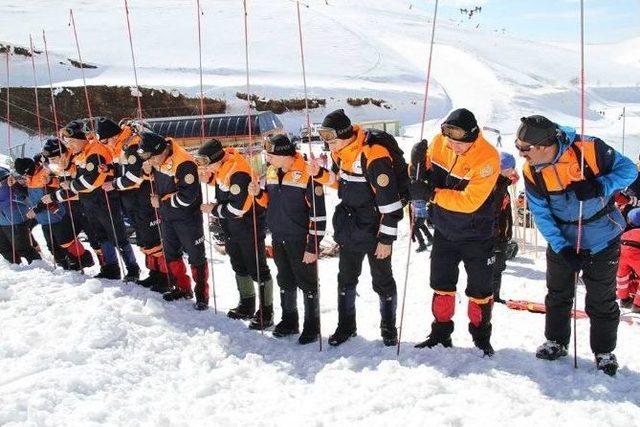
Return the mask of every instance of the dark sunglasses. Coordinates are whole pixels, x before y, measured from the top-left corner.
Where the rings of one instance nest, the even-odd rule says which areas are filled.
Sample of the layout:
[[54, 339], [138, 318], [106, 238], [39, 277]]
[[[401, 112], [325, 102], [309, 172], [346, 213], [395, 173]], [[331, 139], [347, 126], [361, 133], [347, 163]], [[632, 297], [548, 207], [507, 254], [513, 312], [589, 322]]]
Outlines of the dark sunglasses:
[[529, 152], [535, 146], [533, 145], [529, 145], [523, 146], [518, 144], [518, 139], [515, 139], [514, 143], [517, 150], [521, 152]]

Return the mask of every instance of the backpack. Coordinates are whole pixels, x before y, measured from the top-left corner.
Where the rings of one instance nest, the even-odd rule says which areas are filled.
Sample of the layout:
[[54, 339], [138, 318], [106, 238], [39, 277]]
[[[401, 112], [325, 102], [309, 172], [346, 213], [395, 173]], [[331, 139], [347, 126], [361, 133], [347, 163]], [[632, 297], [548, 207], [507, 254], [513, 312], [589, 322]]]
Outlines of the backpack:
[[365, 144], [370, 145], [380, 145], [387, 149], [392, 159], [393, 170], [396, 180], [399, 195], [404, 207], [411, 199], [409, 188], [410, 180], [408, 172], [408, 165], [404, 157], [404, 153], [393, 136], [383, 131], [375, 129], [366, 129], [366, 135]]

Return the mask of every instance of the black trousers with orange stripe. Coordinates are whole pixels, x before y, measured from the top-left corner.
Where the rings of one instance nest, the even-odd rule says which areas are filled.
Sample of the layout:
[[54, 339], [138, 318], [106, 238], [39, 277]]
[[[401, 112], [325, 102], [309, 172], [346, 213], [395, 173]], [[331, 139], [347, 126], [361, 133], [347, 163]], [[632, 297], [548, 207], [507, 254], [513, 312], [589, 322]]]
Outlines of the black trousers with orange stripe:
[[462, 261], [467, 274], [467, 285], [464, 293], [469, 297], [468, 313], [470, 322], [469, 330], [475, 342], [481, 342], [489, 339], [491, 332], [491, 316], [493, 288], [492, 280], [494, 256], [493, 251], [495, 242], [493, 238], [476, 241], [452, 241], [447, 239], [436, 229], [434, 235], [431, 259], [430, 286], [435, 291], [432, 306], [435, 321], [432, 327], [432, 333], [444, 335], [450, 335], [453, 330], [453, 316], [455, 308], [455, 294], [459, 277], [459, 265]]

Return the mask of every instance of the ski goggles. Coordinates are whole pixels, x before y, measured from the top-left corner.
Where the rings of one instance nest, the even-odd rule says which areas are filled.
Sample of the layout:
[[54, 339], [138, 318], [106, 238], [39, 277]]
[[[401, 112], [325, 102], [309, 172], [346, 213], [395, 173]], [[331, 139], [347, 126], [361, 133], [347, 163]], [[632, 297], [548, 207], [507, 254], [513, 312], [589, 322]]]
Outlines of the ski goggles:
[[441, 127], [441, 133], [448, 138], [460, 143], [470, 143], [473, 141], [463, 141], [469, 136], [469, 132], [460, 127], [448, 124], [442, 124]]
[[197, 154], [193, 154], [193, 157], [195, 162], [198, 167], [205, 167], [212, 163], [211, 162], [210, 158], [207, 156]]
[[318, 127], [317, 130], [318, 134], [322, 140], [326, 142], [338, 139], [338, 134], [336, 130], [332, 128], [322, 127]]

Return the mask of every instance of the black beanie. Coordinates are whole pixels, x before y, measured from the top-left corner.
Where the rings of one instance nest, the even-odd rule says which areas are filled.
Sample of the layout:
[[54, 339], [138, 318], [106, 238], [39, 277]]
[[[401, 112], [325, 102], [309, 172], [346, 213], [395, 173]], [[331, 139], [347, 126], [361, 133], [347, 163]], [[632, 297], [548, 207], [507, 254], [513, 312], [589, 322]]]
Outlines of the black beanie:
[[346, 115], [343, 109], [339, 109], [332, 112], [326, 116], [322, 123], [322, 127], [330, 128], [335, 130], [338, 138], [341, 139], [350, 139], [353, 135], [353, 128], [350, 119]]
[[270, 144], [267, 148], [267, 152], [272, 155], [283, 156], [294, 156], [296, 153], [296, 146], [290, 140], [286, 135], [280, 134], [269, 137]]
[[425, 161], [426, 152], [428, 148], [428, 140], [424, 139], [417, 143], [412, 147], [411, 154], [411, 164], [415, 166], [416, 165], [424, 161]]
[[81, 120], [73, 120], [66, 125], [62, 130], [61, 128], [61, 134], [66, 137], [70, 138], [79, 139], [86, 139], [85, 128], [85, 123]]
[[36, 166], [35, 162], [30, 158], [19, 158], [15, 159], [14, 166], [16, 172], [20, 175], [31, 175], [35, 172]]
[[53, 157], [57, 157], [67, 152], [67, 149], [63, 143], [58, 137], [52, 137], [47, 139], [43, 147], [42, 152], [43, 157], [48, 158]]
[[463, 142], [472, 142], [476, 140], [479, 134], [479, 128], [475, 117], [473, 113], [465, 108], [457, 109], [451, 112], [447, 118], [442, 124], [454, 126], [463, 129], [466, 133], [465, 137], [459, 140]]
[[94, 130], [99, 140], [105, 140], [111, 138], [120, 134], [122, 130], [118, 124], [112, 120], [108, 118], [104, 117], [95, 117], [95, 123]]
[[225, 153], [224, 148], [221, 142], [217, 139], [213, 138], [202, 145], [198, 151], [198, 155], [207, 157], [211, 163], [216, 163], [223, 159]]
[[557, 141], [558, 135], [558, 125], [545, 117], [540, 115], [533, 115], [531, 116], [521, 118], [521, 123], [517, 132], [517, 139], [531, 145], [551, 146]]
[[153, 156], [161, 154], [165, 150], [169, 143], [164, 137], [155, 133], [151, 132], [143, 132], [141, 135], [141, 140], [138, 151], [140, 153], [149, 153]]

